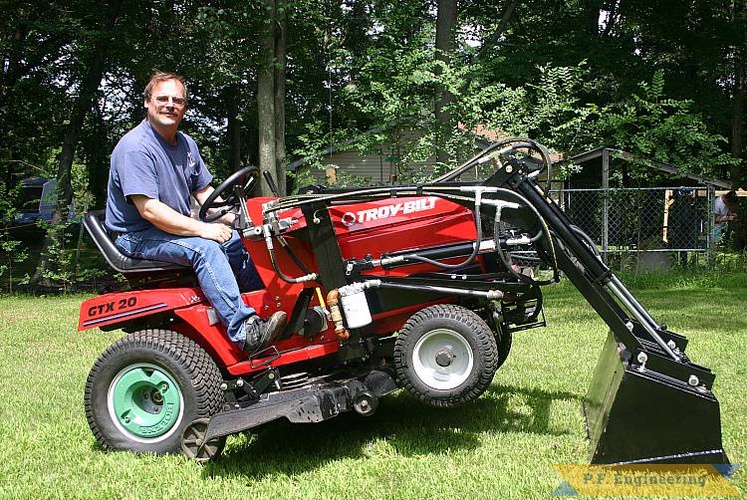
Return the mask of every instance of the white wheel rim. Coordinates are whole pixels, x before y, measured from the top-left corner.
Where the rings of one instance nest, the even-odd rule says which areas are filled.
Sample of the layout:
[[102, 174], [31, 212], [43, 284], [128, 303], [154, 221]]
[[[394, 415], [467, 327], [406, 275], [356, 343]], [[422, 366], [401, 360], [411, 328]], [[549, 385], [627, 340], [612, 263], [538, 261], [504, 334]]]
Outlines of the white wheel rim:
[[471, 347], [465, 338], [454, 330], [443, 328], [439, 328], [430, 331], [417, 341], [412, 354], [412, 365], [417, 376], [425, 384], [434, 389], [441, 390], [449, 390], [457, 388], [466, 381], [469, 377], [474, 365], [474, 358]]

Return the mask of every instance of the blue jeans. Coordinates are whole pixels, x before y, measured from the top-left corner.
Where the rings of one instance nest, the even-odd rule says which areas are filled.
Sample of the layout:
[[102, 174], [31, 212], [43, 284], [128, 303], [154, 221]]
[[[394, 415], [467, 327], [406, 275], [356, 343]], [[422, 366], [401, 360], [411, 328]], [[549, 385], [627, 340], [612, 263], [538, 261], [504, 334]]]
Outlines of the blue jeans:
[[262, 288], [263, 284], [236, 231], [234, 231], [230, 240], [222, 244], [198, 237], [187, 237], [172, 235], [154, 227], [146, 230], [122, 234], [116, 240], [116, 245], [127, 255], [134, 258], [142, 258], [179, 264], [192, 267], [196, 274], [200, 287], [226, 327], [228, 338], [242, 348], [246, 339], [243, 324], [246, 319], [256, 313], [254, 309], [246, 305], [241, 298], [241, 293]]

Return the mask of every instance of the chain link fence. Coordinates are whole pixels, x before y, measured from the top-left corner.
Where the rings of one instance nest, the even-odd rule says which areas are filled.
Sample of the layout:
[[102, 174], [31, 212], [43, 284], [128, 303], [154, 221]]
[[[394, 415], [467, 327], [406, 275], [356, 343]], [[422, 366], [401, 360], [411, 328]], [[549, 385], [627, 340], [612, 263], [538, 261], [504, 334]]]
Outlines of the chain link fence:
[[712, 247], [714, 189], [710, 187], [657, 187], [649, 188], [567, 189], [552, 191], [551, 195], [576, 225], [590, 236], [598, 245], [604, 259], [611, 267], [630, 268], [637, 270], [666, 270], [674, 264], [689, 265], [709, 261]]

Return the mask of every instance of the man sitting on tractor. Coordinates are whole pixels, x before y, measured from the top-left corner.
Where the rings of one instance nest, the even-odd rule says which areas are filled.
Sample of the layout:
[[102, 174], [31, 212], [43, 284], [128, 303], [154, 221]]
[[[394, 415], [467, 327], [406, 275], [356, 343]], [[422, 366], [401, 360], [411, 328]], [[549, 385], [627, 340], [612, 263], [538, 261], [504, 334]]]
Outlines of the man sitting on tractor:
[[243, 302], [240, 292], [260, 288], [262, 284], [237, 232], [230, 227], [229, 213], [213, 224], [191, 218], [190, 196], [202, 204], [213, 190], [212, 178], [203, 161], [194, 139], [177, 129], [185, 114], [187, 103], [187, 89], [181, 77], [172, 73], [155, 72], [145, 88], [144, 97], [145, 119], [122, 138], [113, 150], [108, 185], [108, 198], [106, 210], [106, 228], [117, 236], [115, 243], [127, 256], [174, 263], [192, 267], [205, 295], [226, 327], [228, 338], [250, 354], [266, 349], [282, 332], [286, 322], [286, 312], [278, 311], [265, 321], [259, 318], [254, 310]]

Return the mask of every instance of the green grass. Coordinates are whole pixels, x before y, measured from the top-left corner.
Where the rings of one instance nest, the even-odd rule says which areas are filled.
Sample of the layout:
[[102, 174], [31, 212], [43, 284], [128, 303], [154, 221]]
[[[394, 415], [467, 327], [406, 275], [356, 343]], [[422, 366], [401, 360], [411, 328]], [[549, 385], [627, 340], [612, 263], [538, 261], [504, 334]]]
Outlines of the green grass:
[[[82, 393], [88, 370], [101, 351], [122, 333], [76, 332], [77, 308], [84, 297], [3, 297], [0, 302], [0, 498], [307, 498], [312, 499], [545, 498], [563, 481], [550, 465], [557, 463], [589, 463], [581, 404], [606, 335], [604, 323], [568, 283], [546, 288], [547, 328], [517, 333], [512, 353], [485, 395], [463, 408], [445, 411], [424, 407], [402, 392], [382, 399], [378, 412], [366, 420], [351, 413], [321, 424], [295, 425], [277, 421], [252, 433], [230, 437], [222, 459], [202, 467], [180, 456], [137, 456], [127, 453], [102, 453], [85, 422]], [[710, 367], [717, 375], [714, 391], [721, 402], [724, 446], [734, 464], [747, 461], [747, 400], [744, 389], [747, 379], [747, 322], [745, 318], [746, 274], [633, 278], [635, 294], [659, 321], [689, 338], [688, 354], [693, 361]], [[747, 493], [747, 474], [740, 469], [732, 484]]]

